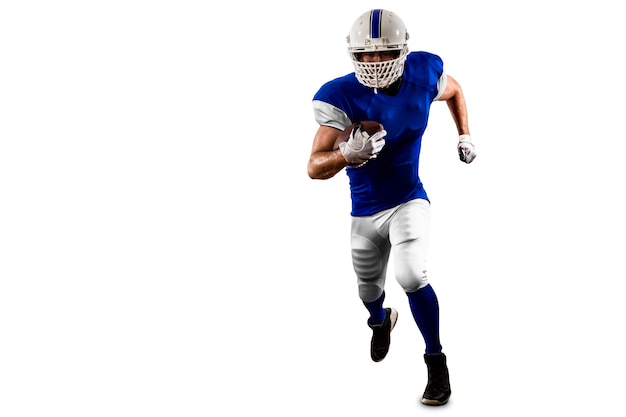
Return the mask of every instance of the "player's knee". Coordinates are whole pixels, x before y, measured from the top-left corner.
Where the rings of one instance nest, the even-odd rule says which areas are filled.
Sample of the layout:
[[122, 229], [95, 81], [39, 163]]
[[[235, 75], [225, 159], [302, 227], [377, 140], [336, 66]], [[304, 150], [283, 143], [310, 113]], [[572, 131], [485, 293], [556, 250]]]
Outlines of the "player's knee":
[[418, 290], [428, 285], [428, 279], [427, 275], [426, 270], [414, 270], [409, 268], [403, 269], [405, 270], [396, 271], [396, 278], [398, 282], [405, 292], [413, 292]]
[[361, 282], [358, 287], [359, 295], [360, 299], [364, 302], [372, 302], [376, 300], [381, 296], [383, 292], [383, 285], [375, 282]]

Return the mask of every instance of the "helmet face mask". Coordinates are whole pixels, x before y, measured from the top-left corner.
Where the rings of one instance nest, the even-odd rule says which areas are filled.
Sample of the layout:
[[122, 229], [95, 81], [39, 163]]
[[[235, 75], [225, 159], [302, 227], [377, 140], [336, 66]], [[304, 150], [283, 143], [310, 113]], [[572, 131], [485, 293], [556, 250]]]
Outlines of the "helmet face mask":
[[[402, 75], [408, 50], [407, 41], [409, 36], [405, 26], [401, 19], [390, 11], [379, 9], [373, 9], [361, 15], [354, 23], [347, 38], [349, 46], [348, 51], [352, 59], [355, 69], [355, 74], [359, 82], [367, 87], [378, 88], [386, 88], [394, 82]], [[385, 56], [384, 52], [395, 52], [398, 56], [392, 59], [369, 62], [363, 60], [363, 54], [380, 52], [379, 56]]]

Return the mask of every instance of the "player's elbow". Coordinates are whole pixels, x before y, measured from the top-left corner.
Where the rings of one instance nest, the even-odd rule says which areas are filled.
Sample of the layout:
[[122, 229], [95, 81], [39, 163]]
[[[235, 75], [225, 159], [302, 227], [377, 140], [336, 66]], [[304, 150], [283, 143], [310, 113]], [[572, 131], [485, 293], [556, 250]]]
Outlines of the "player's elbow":
[[311, 179], [324, 179], [324, 177], [320, 175], [320, 174], [319, 170], [315, 168], [312, 164], [309, 163], [307, 171], [308, 175]]
[[314, 163], [314, 161], [309, 161], [307, 170], [308, 176], [312, 179], [317, 180], [321, 180], [328, 179], [334, 176], [336, 172], [329, 172], [323, 169], [321, 165]]

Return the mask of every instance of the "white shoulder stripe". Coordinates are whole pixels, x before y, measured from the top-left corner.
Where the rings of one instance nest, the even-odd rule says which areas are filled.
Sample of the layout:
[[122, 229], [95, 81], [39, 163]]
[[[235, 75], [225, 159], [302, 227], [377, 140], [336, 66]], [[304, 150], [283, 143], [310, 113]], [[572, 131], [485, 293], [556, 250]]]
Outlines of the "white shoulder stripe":
[[313, 100], [313, 106], [315, 118], [318, 124], [325, 126], [330, 126], [342, 130], [348, 127], [352, 122], [348, 117], [344, 111], [328, 103], [318, 100]]
[[444, 92], [447, 84], [447, 75], [445, 71], [444, 69], [444, 71], [440, 77], [437, 84], [438, 92], [436, 96], [433, 100], [434, 101], [438, 100]]

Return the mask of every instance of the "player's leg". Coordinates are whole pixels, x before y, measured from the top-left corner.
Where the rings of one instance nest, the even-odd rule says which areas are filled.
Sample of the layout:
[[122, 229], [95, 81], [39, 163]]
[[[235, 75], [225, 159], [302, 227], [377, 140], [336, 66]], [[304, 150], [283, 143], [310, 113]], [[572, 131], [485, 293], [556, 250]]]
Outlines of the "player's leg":
[[397, 320], [397, 311], [392, 308], [384, 308], [385, 293], [384, 288], [390, 251], [390, 244], [385, 235], [378, 230], [380, 226], [380, 217], [371, 217], [354, 217], [352, 221], [352, 236], [351, 241], [353, 266], [357, 277], [359, 296], [369, 313], [367, 324], [373, 331], [370, 347], [372, 360], [377, 362], [382, 360], [388, 353], [390, 342], [390, 333]]
[[450, 388], [448, 371], [439, 336], [439, 304], [435, 293], [427, 278], [426, 257], [429, 242], [430, 226], [430, 205], [427, 200], [417, 199], [402, 205], [392, 220], [390, 226], [390, 240], [392, 244], [395, 263], [396, 278], [406, 292], [413, 317], [424, 339], [426, 347], [424, 356], [428, 369], [429, 380], [421, 402], [431, 405], [441, 405], [447, 402], [451, 393]]
[[438, 301], [432, 286], [428, 283], [426, 263], [426, 256], [429, 242], [430, 226], [430, 206], [427, 200], [417, 199], [400, 206], [390, 224], [390, 240], [392, 244], [396, 278], [406, 293], [414, 319], [425, 340], [427, 354], [441, 352], [441, 346], [439, 338], [439, 308]]

